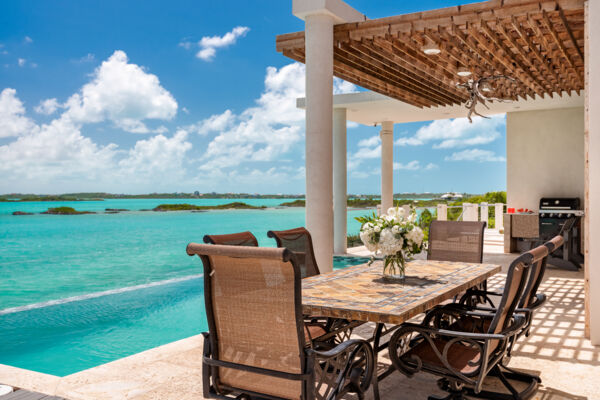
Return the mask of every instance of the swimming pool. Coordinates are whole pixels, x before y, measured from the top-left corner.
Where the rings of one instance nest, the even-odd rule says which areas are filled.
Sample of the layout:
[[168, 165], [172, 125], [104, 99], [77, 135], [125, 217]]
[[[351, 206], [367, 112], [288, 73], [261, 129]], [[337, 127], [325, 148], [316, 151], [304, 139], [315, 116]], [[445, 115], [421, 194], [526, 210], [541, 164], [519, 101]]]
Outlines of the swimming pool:
[[[0, 310], [0, 363], [59, 376], [64, 376], [171, 342], [195, 335], [207, 330], [205, 315], [202, 275], [196, 274], [147, 284], [100, 292], [49, 302]], [[364, 257], [334, 257], [334, 268], [338, 269], [366, 262]]]

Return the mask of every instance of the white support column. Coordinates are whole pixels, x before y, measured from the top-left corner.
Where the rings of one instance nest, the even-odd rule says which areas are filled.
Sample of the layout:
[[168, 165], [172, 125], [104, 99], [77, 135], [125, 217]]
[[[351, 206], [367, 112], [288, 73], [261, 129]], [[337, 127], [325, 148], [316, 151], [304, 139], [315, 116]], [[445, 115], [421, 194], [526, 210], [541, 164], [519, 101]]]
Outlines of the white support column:
[[585, 113], [585, 152], [586, 156], [585, 171], [585, 217], [584, 221], [585, 231], [585, 247], [586, 301], [586, 309], [588, 318], [590, 340], [593, 345], [600, 345], [600, 248], [598, 244], [600, 240], [600, 74], [600, 17], [600, 2], [596, 0], [587, 0], [586, 5], [586, 14], [585, 18], [586, 34], [585, 74], [586, 82], [585, 94], [586, 98]]
[[485, 222], [486, 222], [486, 227], [489, 227], [489, 208], [488, 203], [484, 202], [480, 204], [480, 221]]
[[305, 21], [306, 106], [306, 226], [312, 235], [316, 260], [322, 273], [332, 271], [333, 255], [333, 135], [332, 131], [333, 119], [333, 24], [364, 21], [366, 17], [341, 0], [292, 0], [292, 11], [295, 16]]
[[494, 207], [495, 207], [495, 214], [494, 212], [495, 218], [495, 229], [501, 229], [503, 228], [503, 224], [504, 204], [502, 203], [496, 203]]
[[391, 121], [384, 121], [382, 124], [380, 133], [381, 143], [381, 197], [382, 213], [386, 213], [389, 208], [393, 207], [393, 133], [394, 123]]
[[437, 204], [437, 220], [442, 221], [446, 221], [447, 219], [447, 204]]
[[333, 248], [334, 254], [345, 254], [347, 249], [347, 157], [346, 153], [347, 145], [347, 131], [346, 108], [336, 108], [333, 112], [333, 190], [334, 212], [334, 239]]
[[332, 271], [333, 253], [333, 169], [332, 123], [333, 101], [333, 30], [334, 20], [332, 16], [325, 14], [313, 14], [305, 17], [306, 81], [306, 226], [312, 236], [317, 264], [322, 272]]

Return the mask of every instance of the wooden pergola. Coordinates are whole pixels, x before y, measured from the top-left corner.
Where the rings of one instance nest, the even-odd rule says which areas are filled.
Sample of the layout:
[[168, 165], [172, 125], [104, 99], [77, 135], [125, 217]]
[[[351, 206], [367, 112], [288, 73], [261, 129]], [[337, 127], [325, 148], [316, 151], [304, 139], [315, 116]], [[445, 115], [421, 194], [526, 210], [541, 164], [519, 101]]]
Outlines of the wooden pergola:
[[[418, 107], [444, 106], [464, 103], [468, 98], [467, 91], [456, 86], [469, 80], [496, 75], [504, 75], [514, 78], [514, 82], [504, 79], [495, 80], [489, 89], [496, 98], [523, 99], [581, 92], [584, 88], [584, 0], [533, 1], [529, 0], [491, 0], [485, 2], [359, 22], [334, 25], [334, 75], [365, 88]], [[305, 63], [305, 32], [297, 32], [277, 36], [277, 51], [299, 62]], [[424, 49], [440, 50], [438, 54], [425, 54]], [[470, 71], [471, 76], [460, 76], [466, 71]]]

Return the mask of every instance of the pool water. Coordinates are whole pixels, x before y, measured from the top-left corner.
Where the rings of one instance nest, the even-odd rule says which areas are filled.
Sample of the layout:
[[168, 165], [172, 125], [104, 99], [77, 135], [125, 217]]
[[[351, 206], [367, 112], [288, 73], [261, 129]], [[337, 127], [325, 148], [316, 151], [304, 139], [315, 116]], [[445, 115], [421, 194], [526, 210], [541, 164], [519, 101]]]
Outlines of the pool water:
[[[59, 376], [64, 376], [174, 341], [195, 335], [207, 330], [204, 302], [202, 274], [195, 274], [142, 285], [66, 298], [59, 301], [33, 304], [0, 310], [0, 363]], [[364, 257], [334, 257], [334, 268], [337, 269], [366, 262]], [[200, 270], [201, 261], [194, 258]]]

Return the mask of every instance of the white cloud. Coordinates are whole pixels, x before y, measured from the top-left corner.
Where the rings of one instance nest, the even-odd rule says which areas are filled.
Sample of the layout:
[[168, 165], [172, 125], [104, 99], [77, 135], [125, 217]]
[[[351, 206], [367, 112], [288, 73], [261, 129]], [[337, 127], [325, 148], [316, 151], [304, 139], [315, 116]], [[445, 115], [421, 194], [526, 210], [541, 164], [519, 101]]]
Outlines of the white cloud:
[[18, 136], [33, 129], [35, 125], [30, 119], [25, 116], [25, 109], [22, 102], [17, 98], [15, 89], [7, 88], [0, 92], [0, 138]]
[[138, 65], [129, 63], [127, 56], [123, 51], [115, 51], [111, 57], [100, 65], [94, 72], [92, 81], [83, 86], [79, 93], [72, 95], [65, 104], [67, 110], [64, 116], [76, 123], [94, 123], [109, 120], [122, 129], [134, 133], [147, 133], [151, 132], [141, 120], [146, 119], [155, 119], [170, 120], [175, 116], [177, 109], [177, 103], [171, 94], [161, 86], [159, 80], [155, 75], [148, 73]]
[[22, 58], [18, 58], [17, 62], [19, 67], [24, 67], [26, 64], [26, 59]]
[[94, 54], [92, 53], [87, 53], [86, 55], [78, 59], [74, 60], [74, 62], [79, 63], [88, 63], [95, 62], [96, 60], [96, 58]]
[[[265, 88], [259, 99], [256, 100], [256, 105], [236, 114], [226, 111], [220, 114], [214, 115], [197, 124], [197, 131], [201, 134], [216, 130], [218, 134], [208, 144], [201, 170], [211, 170], [235, 167], [244, 162], [269, 161], [280, 158], [302, 139], [304, 127], [304, 111], [296, 107], [296, 98], [304, 96], [304, 86], [305, 68], [303, 64], [293, 63], [280, 68], [268, 67], [264, 83]], [[336, 79], [334, 83], [334, 91], [355, 90], [356, 86], [346, 84]]]
[[28, 44], [33, 42], [33, 39], [31, 37], [27, 36], [24, 37], [24, 42]]
[[404, 164], [398, 162], [394, 162], [393, 165], [393, 169], [396, 170], [417, 170], [421, 169], [420, 161], [414, 160]]
[[[224, 48], [236, 43], [237, 39], [245, 36], [250, 29], [248, 27], [238, 26], [231, 31], [222, 36], [210, 36], [204, 37], [198, 42], [199, 50], [196, 55], [199, 58], [205, 61], [212, 61], [216, 54], [216, 49], [220, 48]], [[187, 41], [183, 41], [179, 45], [184, 48], [188, 49], [192, 47], [191, 43]]]
[[161, 134], [157, 135], [146, 140], [139, 140], [129, 152], [127, 157], [118, 163], [120, 172], [128, 176], [136, 176], [137, 184], [141, 183], [139, 180], [144, 178], [154, 180], [156, 176], [163, 176], [168, 175], [172, 179], [182, 178], [185, 173], [184, 164], [185, 154], [192, 148], [192, 144], [186, 140], [188, 133], [184, 130], [179, 130], [173, 137], [169, 138]]
[[487, 162], [504, 162], [506, 161], [505, 157], [497, 155], [492, 151], [479, 149], [468, 149], [458, 152], [456, 152], [449, 156], [445, 157], [445, 161], [464, 161]]
[[184, 39], [177, 45], [187, 50], [190, 50], [194, 45], [194, 43], [188, 39]]
[[219, 132], [231, 127], [235, 120], [235, 117], [229, 109], [221, 114], [214, 115], [186, 128], [201, 135], [205, 135], [211, 132]]
[[62, 106], [58, 101], [56, 98], [52, 98], [41, 101], [39, 105], [34, 108], [35, 112], [40, 113], [38, 114], [50, 115], [56, 112], [58, 108], [62, 107]]
[[[232, 191], [271, 191], [274, 184], [284, 187], [291, 181], [304, 180], [304, 167], [289, 162], [290, 150], [304, 154], [303, 146], [293, 147], [302, 140], [304, 128], [304, 111], [296, 108], [295, 98], [304, 96], [304, 65], [294, 63], [278, 69], [273, 67], [267, 69], [263, 92], [253, 106], [237, 114], [228, 109], [195, 125], [196, 131], [186, 128], [169, 135], [164, 125], [152, 130], [144, 125], [148, 119], [168, 119], [175, 115], [177, 103], [156, 78], [140, 66], [128, 62], [125, 53], [117, 51], [97, 68], [88, 82], [65, 102], [52, 99], [43, 100], [36, 108], [40, 111], [59, 113], [48, 124], [37, 124], [26, 116], [25, 108], [13, 89], [8, 88], [0, 92], [0, 134], [4, 137], [17, 137], [0, 146], [0, 174], [5, 177], [0, 183], [0, 192], [27, 191], [90, 191], [103, 190], [129, 192], [156, 190], [172, 190], [193, 184], [217, 191], [227, 186]], [[127, 130], [154, 132], [153, 136], [139, 140], [130, 148], [121, 148], [115, 144], [98, 144], [84, 134], [88, 125], [105, 121]], [[209, 129], [207, 148], [192, 152], [192, 136], [199, 129]], [[335, 80], [335, 90], [353, 90], [354, 86]], [[274, 168], [261, 162], [278, 159], [278, 166]]]
[[363, 139], [358, 142], [358, 146], [361, 147], [371, 147], [376, 146], [380, 144], [381, 140], [379, 135], [374, 135], [366, 139]]
[[347, 158], [347, 170], [358, 172], [355, 174], [351, 174], [352, 177], [363, 178], [366, 172], [363, 171], [359, 172], [357, 170], [359, 166], [361, 166], [364, 160], [380, 158], [381, 156], [381, 141], [379, 135], [374, 135], [365, 139], [361, 139], [358, 143], [358, 149], [353, 153], [348, 153]]
[[59, 118], [46, 125], [39, 126], [35, 125], [20, 133], [20, 137], [15, 141], [0, 147], [0, 171], [6, 178], [3, 184], [14, 183], [23, 180], [33, 182], [44, 183], [49, 180], [56, 181], [72, 179], [83, 180], [98, 180], [105, 173], [107, 166], [111, 166], [115, 153], [116, 145], [99, 146], [83, 136], [78, 126], [67, 120]]
[[501, 132], [505, 124], [505, 115], [497, 115], [487, 119], [478, 117], [474, 118], [472, 124], [465, 118], [461, 118], [431, 121], [433, 122], [420, 128], [415, 135], [407, 137], [402, 137], [396, 140], [395, 144], [401, 146], [412, 146], [423, 145], [429, 143], [433, 143], [433, 148], [453, 148], [480, 145], [489, 143], [503, 136]]
[[[97, 190], [103, 188], [131, 192], [138, 187], [147, 188], [150, 182], [154, 191], [164, 187], [172, 187], [185, 172], [186, 154], [192, 146], [187, 140], [188, 133], [180, 130], [171, 137], [166, 136], [167, 129], [162, 125], [150, 132], [160, 133], [146, 140], [139, 140], [130, 151], [120, 150], [116, 144], [99, 145], [83, 135], [82, 131], [86, 124], [108, 120], [132, 130], [144, 129], [143, 119], [158, 118], [168, 119], [176, 111], [176, 103], [170, 94], [159, 85], [156, 77], [147, 73], [139, 66], [127, 63], [125, 53], [116, 52], [92, 76], [91, 81], [87, 84], [64, 105], [65, 111], [49, 123], [38, 125], [25, 116], [25, 108], [13, 89], [7, 88], [0, 92], [0, 135], [5, 137], [18, 136], [16, 140], [0, 146], [0, 174], [5, 177], [0, 183], [0, 191], [28, 190], [53, 191], [58, 187], [74, 190]], [[54, 111], [61, 106], [56, 99], [49, 99], [41, 102], [37, 108], [42, 112]], [[137, 85], [139, 91], [136, 97], [130, 85]]]
[[433, 170], [438, 168], [438, 165], [434, 163], [429, 163], [424, 166], [417, 160], [414, 160], [403, 164], [399, 162], [393, 162], [393, 169], [396, 170], [422, 171], [428, 171]]

